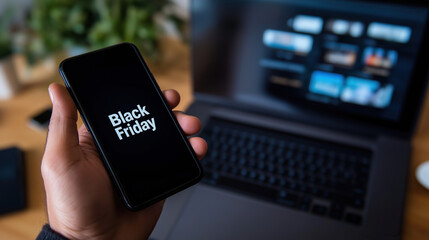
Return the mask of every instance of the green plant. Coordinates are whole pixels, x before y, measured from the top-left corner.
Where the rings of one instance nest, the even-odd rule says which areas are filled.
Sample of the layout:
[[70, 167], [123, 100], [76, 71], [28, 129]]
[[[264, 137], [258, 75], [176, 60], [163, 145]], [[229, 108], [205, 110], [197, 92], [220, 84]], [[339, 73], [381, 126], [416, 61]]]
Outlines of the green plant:
[[12, 50], [10, 41], [1, 37], [0, 40], [0, 60], [8, 56], [12, 53]]
[[0, 13], [0, 59], [7, 57], [12, 54], [12, 42], [10, 29], [11, 23], [11, 19], [12, 21], [14, 11], [12, 9], [8, 8], [1, 12]]
[[30, 13], [29, 24], [36, 37], [27, 48], [30, 55], [41, 57], [46, 56], [60, 50], [76, 47], [90, 49], [96, 49], [124, 41], [135, 43], [147, 56], [156, 55], [158, 51], [157, 41], [162, 34], [159, 25], [156, 21], [156, 16], [162, 16], [178, 25], [182, 22], [176, 18], [172, 14], [168, 14], [163, 11], [165, 7], [171, 4], [170, 0], [96, 0], [92, 1], [84, 0], [36, 0], [35, 5]]
[[116, 43], [122, 41], [132, 42], [138, 45], [142, 50], [148, 54], [153, 54], [156, 49], [156, 41], [159, 35], [159, 29], [155, 22], [155, 15], [160, 13], [165, 5], [169, 4], [169, 0], [138, 1], [134, 0], [95, 0], [97, 12], [100, 18], [91, 30], [89, 36], [89, 41], [93, 47], [98, 48]]
[[38, 58], [42, 58], [60, 50], [67, 49], [77, 46], [88, 46], [87, 34], [97, 18], [94, 13], [93, 1], [83, 0], [36, 0], [30, 14], [28, 24], [34, 36], [29, 36], [29, 43], [26, 47], [27, 54], [31, 61]]

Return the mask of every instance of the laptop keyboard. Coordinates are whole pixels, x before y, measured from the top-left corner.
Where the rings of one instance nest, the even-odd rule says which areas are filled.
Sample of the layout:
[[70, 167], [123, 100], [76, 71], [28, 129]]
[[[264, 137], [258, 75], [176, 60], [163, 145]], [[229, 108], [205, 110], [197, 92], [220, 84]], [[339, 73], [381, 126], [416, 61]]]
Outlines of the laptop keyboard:
[[371, 162], [371, 155], [370, 151], [338, 144], [249, 126], [214, 118], [207, 123], [200, 136], [207, 140], [209, 148], [206, 158], [202, 162], [205, 172], [204, 183], [238, 191], [294, 209], [358, 225], [363, 223], [363, 212], [366, 202], [366, 194]]

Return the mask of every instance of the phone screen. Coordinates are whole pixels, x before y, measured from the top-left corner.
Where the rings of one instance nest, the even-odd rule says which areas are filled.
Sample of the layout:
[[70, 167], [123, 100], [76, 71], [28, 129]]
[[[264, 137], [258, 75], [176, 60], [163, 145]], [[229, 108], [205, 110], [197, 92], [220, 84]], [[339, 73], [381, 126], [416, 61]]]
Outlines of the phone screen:
[[60, 67], [60, 71], [72, 96], [80, 111], [85, 123], [93, 135], [109, 171], [128, 206], [135, 209], [149, 205], [189, 186], [199, 181], [202, 176], [202, 171], [194, 152], [179, 127], [162, 95], [160, 90], [136, 48], [131, 44], [125, 43], [65, 60]]

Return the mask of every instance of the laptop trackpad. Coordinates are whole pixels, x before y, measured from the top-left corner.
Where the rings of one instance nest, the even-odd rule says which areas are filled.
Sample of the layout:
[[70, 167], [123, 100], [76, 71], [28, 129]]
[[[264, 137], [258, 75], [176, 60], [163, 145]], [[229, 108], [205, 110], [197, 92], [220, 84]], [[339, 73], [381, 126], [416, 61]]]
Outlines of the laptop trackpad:
[[[293, 236], [300, 236], [304, 238], [316, 237], [318, 233], [326, 233], [328, 227], [331, 231], [335, 231], [338, 225], [332, 224], [326, 224], [326, 221], [322, 221], [310, 214], [292, 210], [276, 205], [250, 198], [243, 195], [217, 189], [200, 184], [196, 186], [174, 228], [169, 236], [170, 239], [260, 239], [285, 239], [288, 235]], [[318, 226], [310, 231], [305, 227], [311, 221], [321, 222], [311, 226]]]

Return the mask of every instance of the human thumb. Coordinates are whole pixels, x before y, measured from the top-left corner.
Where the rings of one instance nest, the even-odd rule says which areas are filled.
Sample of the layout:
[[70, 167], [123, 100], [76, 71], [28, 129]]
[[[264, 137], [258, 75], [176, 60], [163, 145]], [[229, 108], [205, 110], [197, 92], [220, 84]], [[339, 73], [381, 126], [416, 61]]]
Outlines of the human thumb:
[[77, 121], [77, 114], [76, 107], [70, 95], [65, 87], [57, 83], [53, 83], [48, 88], [51, 99], [53, 105], [53, 109], [50, 122], [45, 152], [51, 152], [55, 154], [64, 153], [69, 151], [78, 146], [79, 142], [78, 140]]

